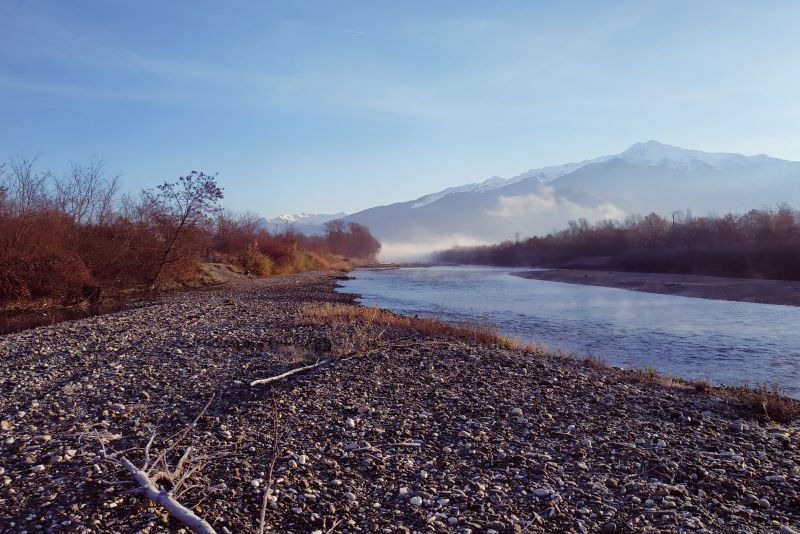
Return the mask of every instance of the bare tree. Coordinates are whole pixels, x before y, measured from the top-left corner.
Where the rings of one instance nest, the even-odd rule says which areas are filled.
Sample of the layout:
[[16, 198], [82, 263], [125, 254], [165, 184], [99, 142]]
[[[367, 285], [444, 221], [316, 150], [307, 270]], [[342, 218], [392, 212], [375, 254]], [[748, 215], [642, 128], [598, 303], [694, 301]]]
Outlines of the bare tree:
[[113, 201], [118, 189], [119, 176], [115, 176], [109, 179], [105, 177], [104, 162], [99, 159], [93, 159], [85, 166], [73, 163], [68, 171], [59, 179], [54, 179], [54, 192], [56, 206], [72, 218], [75, 223], [80, 225], [102, 223], [107, 221], [111, 214], [113, 206]]
[[223, 191], [217, 184], [215, 175], [207, 175], [201, 172], [193, 171], [188, 175], [180, 177], [178, 181], [171, 183], [165, 182], [157, 187], [157, 192], [149, 191], [145, 192], [144, 197], [145, 203], [150, 203], [169, 224], [172, 228], [169, 236], [165, 238], [165, 245], [163, 255], [151, 283], [156, 284], [165, 266], [169, 262], [176, 245], [188, 227], [194, 224], [198, 224], [205, 218], [220, 211], [219, 202], [223, 197]]
[[11, 159], [10, 170], [5, 183], [6, 196], [14, 215], [21, 216], [29, 215], [45, 208], [48, 204], [47, 186], [51, 176], [49, 172], [41, 173], [35, 173], [34, 166], [39, 156], [28, 158], [23, 156], [18, 159]]

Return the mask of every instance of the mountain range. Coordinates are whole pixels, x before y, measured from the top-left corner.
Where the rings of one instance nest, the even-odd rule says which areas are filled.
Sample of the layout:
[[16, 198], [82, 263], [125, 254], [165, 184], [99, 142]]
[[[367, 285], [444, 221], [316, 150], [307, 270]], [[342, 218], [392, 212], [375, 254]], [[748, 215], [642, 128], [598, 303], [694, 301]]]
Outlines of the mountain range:
[[[435, 192], [410, 201], [375, 207], [345, 216], [344, 220], [365, 224], [383, 244], [382, 259], [395, 261], [419, 258], [432, 251], [454, 246], [497, 242], [521, 236], [536, 235], [563, 228], [569, 220], [584, 218], [592, 222], [604, 219], [622, 219], [632, 214], [646, 214], [653, 211], [667, 217], [674, 212], [690, 209], [696, 214], [740, 212], [786, 202], [795, 207], [800, 206], [800, 162], [787, 161], [763, 155], [749, 156], [732, 153], [712, 153], [681, 148], [653, 141], [635, 144], [619, 154], [602, 156], [580, 162], [534, 169], [508, 179], [493, 177], [479, 183], [472, 183]], [[306, 215], [297, 228], [309, 232], [319, 231], [321, 223]]]

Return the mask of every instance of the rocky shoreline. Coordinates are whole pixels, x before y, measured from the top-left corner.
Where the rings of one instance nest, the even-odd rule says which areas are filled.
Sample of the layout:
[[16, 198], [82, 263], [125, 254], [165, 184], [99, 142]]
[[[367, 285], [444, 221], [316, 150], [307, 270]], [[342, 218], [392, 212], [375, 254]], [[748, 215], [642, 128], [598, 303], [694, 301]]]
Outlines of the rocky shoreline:
[[[0, 337], [0, 532], [178, 532], [183, 526], [134, 490], [131, 477], [108, 457], [124, 457], [141, 466], [150, 454], [175, 468], [185, 455], [184, 476], [160, 483], [181, 488], [174, 496], [220, 532], [257, 532], [265, 488], [270, 488], [265, 525], [272, 532], [789, 532], [800, 531], [800, 427], [746, 419], [736, 404], [686, 389], [643, 383], [617, 371], [566, 358], [352, 324], [314, 325], [302, 320], [305, 307], [352, 302], [354, 296], [335, 293], [335, 276], [323, 272], [245, 281], [193, 292], [170, 294], [136, 308]], [[251, 381], [320, 362], [325, 364], [269, 384], [250, 386]]]

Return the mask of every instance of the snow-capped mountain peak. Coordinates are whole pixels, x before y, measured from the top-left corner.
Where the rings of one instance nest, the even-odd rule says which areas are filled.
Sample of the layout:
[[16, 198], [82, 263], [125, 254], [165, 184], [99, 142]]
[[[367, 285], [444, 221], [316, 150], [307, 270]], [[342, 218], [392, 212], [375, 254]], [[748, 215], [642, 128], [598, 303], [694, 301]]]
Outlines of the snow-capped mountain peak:
[[634, 165], [650, 167], [664, 166], [676, 169], [699, 169], [707, 166], [717, 170], [729, 166], [739, 166], [748, 164], [781, 161], [765, 155], [749, 156], [732, 153], [714, 153], [687, 149], [652, 140], [635, 144], [617, 155], [607, 155], [578, 162], [533, 169], [508, 179], [496, 176], [479, 183], [472, 183], [448, 188], [441, 191], [423, 196], [413, 201], [411, 208], [417, 208], [430, 204], [455, 193], [474, 192], [486, 192], [525, 180], [530, 180], [542, 183], [548, 183], [587, 166], [604, 162], [617, 158]]
[[282, 225], [299, 226], [320, 225], [333, 220], [345, 217], [347, 214], [343, 212], [332, 214], [314, 214], [304, 212], [297, 214], [288, 214], [280, 215], [276, 217], [267, 219], [264, 222], [268, 225]]
[[715, 153], [686, 149], [651, 140], [644, 143], [636, 143], [616, 157], [633, 164], [648, 166], [657, 166], [661, 165], [676, 168], [681, 168], [703, 164], [716, 168], [720, 168], [727, 165], [745, 163], [749, 158], [740, 154], [728, 153]]

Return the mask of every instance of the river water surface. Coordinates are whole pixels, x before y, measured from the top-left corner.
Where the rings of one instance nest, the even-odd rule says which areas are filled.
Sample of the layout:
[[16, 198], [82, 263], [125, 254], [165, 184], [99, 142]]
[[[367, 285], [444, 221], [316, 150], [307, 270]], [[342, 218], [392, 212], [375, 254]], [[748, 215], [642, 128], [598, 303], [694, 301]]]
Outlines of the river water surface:
[[433, 316], [452, 321], [489, 321], [506, 334], [522, 340], [540, 342], [554, 349], [560, 348], [582, 355], [590, 353], [614, 365], [625, 367], [652, 367], [659, 371], [692, 379], [705, 379], [714, 384], [776, 384], [793, 397], [800, 397], [800, 307], [721, 301], [637, 292], [620, 289], [525, 279], [513, 275], [514, 269], [471, 267], [430, 267], [353, 271], [354, 279], [345, 281], [341, 290], [359, 294], [363, 304], [380, 306], [397, 312]]

